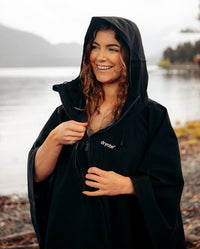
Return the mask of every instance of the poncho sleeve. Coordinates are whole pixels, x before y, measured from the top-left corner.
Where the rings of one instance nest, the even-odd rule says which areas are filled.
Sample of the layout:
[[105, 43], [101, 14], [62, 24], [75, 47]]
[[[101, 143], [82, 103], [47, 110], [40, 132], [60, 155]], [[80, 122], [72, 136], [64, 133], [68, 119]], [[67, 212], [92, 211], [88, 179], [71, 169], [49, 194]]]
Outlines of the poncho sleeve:
[[33, 225], [41, 248], [43, 248], [46, 229], [49, 203], [53, 184], [54, 180], [54, 176], [55, 172], [44, 181], [37, 183], [34, 180], [34, 166], [35, 156], [38, 149], [43, 143], [51, 131], [58, 125], [62, 122], [67, 121], [67, 118], [65, 114], [63, 106], [60, 106], [55, 110], [45, 125], [32, 147], [29, 153], [28, 158], [28, 194], [30, 205], [31, 216]]
[[[131, 177], [133, 182], [137, 198], [144, 217], [145, 223], [154, 249], [170, 249], [185, 248], [183, 228], [182, 227], [182, 219], [180, 213], [180, 200], [184, 183], [182, 175], [178, 144], [176, 136], [171, 126], [166, 108], [162, 108], [162, 112], [154, 110], [150, 115], [149, 127], [150, 141], [143, 160], [139, 168], [138, 173], [136, 176]], [[157, 122], [157, 127], [154, 126]]]

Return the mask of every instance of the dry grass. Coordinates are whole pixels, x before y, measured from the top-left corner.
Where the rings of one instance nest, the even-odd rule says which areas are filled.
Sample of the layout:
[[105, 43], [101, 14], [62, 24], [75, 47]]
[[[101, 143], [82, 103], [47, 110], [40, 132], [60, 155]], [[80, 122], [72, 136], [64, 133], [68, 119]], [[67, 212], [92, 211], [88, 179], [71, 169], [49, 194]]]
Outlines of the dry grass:
[[180, 148], [181, 156], [194, 156], [195, 154], [196, 153], [200, 151], [200, 120], [195, 120], [197, 121], [188, 121], [184, 126], [180, 126], [180, 124], [176, 123], [177, 127], [175, 128], [175, 132], [177, 136], [179, 143]]

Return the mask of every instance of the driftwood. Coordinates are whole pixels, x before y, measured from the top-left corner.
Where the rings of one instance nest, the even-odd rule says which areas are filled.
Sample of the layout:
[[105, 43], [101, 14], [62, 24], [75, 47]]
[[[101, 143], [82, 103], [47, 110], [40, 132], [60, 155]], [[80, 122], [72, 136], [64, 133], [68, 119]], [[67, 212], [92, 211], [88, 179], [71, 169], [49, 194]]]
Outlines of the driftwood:
[[0, 248], [14, 249], [39, 249], [38, 245], [36, 241], [35, 233], [32, 231], [26, 231], [28, 232], [14, 233], [15, 234], [5, 236], [0, 238]]
[[30, 245], [15, 245], [11, 246], [1, 247], [0, 248], [5, 249], [39, 249], [38, 244], [34, 244]]

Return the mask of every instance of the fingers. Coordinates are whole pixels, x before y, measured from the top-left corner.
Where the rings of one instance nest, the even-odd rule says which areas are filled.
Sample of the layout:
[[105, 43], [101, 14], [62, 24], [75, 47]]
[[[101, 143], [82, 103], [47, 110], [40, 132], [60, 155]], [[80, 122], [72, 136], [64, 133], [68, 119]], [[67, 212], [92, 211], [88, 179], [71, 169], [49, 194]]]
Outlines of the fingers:
[[74, 121], [69, 121], [65, 123], [67, 124], [66, 125], [64, 135], [65, 142], [63, 143], [68, 144], [73, 144], [77, 142], [79, 140], [81, 140], [84, 135], [86, 129], [87, 123], [83, 123]]
[[98, 189], [97, 191], [83, 191], [83, 194], [90, 196], [98, 196], [102, 195], [107, 196], [113, 196], [123, 194], [135, 194], [134, 187], [132, 181], [129, 177], [119, 174], [113, 171], [107, 171], [94, 167], [92, 167], [88, 169], [88, 173], [85, 175], [86, 179], [85, 184], [91, 187]]
[[86, 122], [84, 123], [80, 123], [83, 127], [87, 127], [88, 123]]
[[87, 179], [98, 182], [101, 180], [101, 177], [95, 174], [86, 174], [85, 177]]
[[71, 120], [62, 123], [55, 128], [56, 136], [56, 141], [60, 144], [70, 145], [76, 143], [77, 141], [82, 139], [85, 133], [87, 123], [83, 123]]
[[88, 174], [85, 175], [86, 180], [85, 183], [87, 186], [92, 187], [98, 189], [97, 191], [85, 191], [81, 192], [85, 195], [90, 196], [100, 196], [108, 194], [104, 188], [104, 182], [105, 180], [103, 176], [104, 176], [107, 171], [102, 170], [96, 167], [92, 167], [88, 169]]
[[96, 191], [85, 191], [81, 192], [85, 195], [90, 196], [100, 196], [105, 195], [103, 191], [102, 190], [98, 190]]
[[85, 175], [86, 180], [85, 183], [87, 185], [91, 187], [98, 188], [98, 189], [103, 188], [103, 184], [104, 185], [106, 180], [105, 177], [106, 172], [108, 173], [108, 171], [106, 171], [100, 169], [96, 167], [92, 167], [88, 169], [88, 174]]
[[84, 133], [85, 132], [78, 132], [74, 131], [66, 130], [64, 136], [67, 137], [75, 138], [80, 139], [83, 137]]
[[96, 167], [91, 167], [88, 169], [88, 173], [91, 174], [95, 174], [101, 176], [102, 176], [108, 172], [109, 171], [105, 171], [100, 169]]
[[87, 124], [88, 123], [83, 123], [74, 121], [72, 120], [73, 121], [68, 121], [63, 124], [66, 124], [66, 127], [65, 128], [69, 129], [69, 130], [82, 133], [83, 132], [85, 132]]
[[87, 186], [99, 189], [100, 188], [100, 184], [98, 182], [90, 181], [86, 180], [85, 183]]

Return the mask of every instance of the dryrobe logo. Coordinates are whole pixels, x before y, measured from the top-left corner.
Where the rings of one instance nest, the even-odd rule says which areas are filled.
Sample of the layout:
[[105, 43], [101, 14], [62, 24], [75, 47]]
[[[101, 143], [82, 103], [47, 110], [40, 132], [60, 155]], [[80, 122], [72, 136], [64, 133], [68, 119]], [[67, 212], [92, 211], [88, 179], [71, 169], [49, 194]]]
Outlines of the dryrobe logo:
[[104, 141], [99, 142], [102, 143], [100, 144], [104, 146], [105, 147], [109, 147], [107, 148], [113, 149], [117, 146], [116, 145], [112, 145]]

